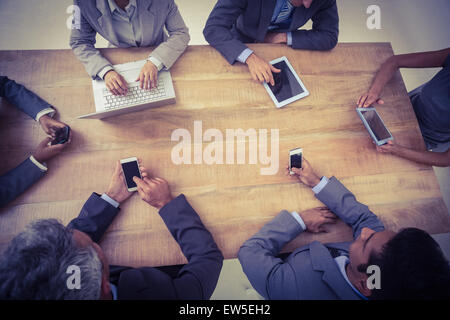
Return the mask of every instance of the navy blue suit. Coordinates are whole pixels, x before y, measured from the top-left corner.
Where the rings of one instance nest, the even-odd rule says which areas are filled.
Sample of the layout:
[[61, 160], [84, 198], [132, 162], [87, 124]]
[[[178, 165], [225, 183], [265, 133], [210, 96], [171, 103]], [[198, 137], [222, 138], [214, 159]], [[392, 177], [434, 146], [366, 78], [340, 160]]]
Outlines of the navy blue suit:
[[[45, 172], [40, 169], [28, 158], [17, 167], [11, 170], [0, 177], [0, 207], [5, 205], [21, 194], [43, 176], [45, 175]], [[0, 97], [6, 98], [10, 103], [34, 119], [40, 111], [52, 107], [49, 104], [23, 86], [4, 76], [0, 76]]]
[[[276, 0], [219, 0], [210, 14], [203, 32], [206, 40], [225, 57], [230, 64], [234, 63], [238, 57], [247, 47], [244, 43], [262, 42], [266, 36], [276, 4]], [[296, 7], [292, 15], [292, 21], [288, 29], [275, 31], [279, 32], [292, 32], [292, 48], [296, 49], [317, 50], [330, 50], [335, 47], [338, 41], [339, 25], [339, 18], [335, 0], [314, 0], [310, 8], [306, 9], [304, 6]], [[296, 30], [312, 19], [313, 25], [312, 30]]]
[[[110, 270], [111, 281], [117, 285], [118, 293], [118, 299], [161, 299], [168, 300], [181, 299], [185, 300], [200, 299], [209, 299], [215, 289], [222, 266], [223, 257], [210, 232], [206, 229], [195, 211], [187, 201], [184, 195], [180, 195], [161, 209], [159, 213], [172, 235], [179, 245], [189, 263], [182, 267], [177, 274], [171, 275], [158, 268], [146, 267], [136, 268], [112, 266]], [[96, 194], [92, 194], [82, 209], [80, 216], [71, 221], [68, 227], [84, 232], [90, 236], [94, 242], [98, 242], [119, 211]]]

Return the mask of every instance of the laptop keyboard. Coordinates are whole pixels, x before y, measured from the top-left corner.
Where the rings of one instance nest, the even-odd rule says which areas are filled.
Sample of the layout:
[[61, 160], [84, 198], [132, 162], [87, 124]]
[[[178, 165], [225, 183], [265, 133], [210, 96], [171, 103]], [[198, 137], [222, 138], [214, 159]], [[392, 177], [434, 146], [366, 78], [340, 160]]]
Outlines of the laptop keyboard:
[[160, 100], [166, 96], [164, 85], [164, 81], [162, 79], [158, 79], [157, 87], [150, 90], [145, 90], [141, 89], [139, 85], [129, 87], [128, 91], [126, 96], [116, 96], [112, 94], [106, 87], [103, 91], [103, 96], [105, 100], [105, 109], [108, 110], [148, 103], [153, 101]]

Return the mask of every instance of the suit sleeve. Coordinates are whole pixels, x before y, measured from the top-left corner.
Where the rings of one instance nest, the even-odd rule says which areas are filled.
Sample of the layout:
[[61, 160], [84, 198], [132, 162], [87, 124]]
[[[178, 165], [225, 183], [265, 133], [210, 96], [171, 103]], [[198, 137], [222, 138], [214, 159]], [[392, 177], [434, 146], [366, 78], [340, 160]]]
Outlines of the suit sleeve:
[[[108, 60], [102, 56], [99, 50], [95, 48], [96, 38], [96, 32], [85, 18], [82, 10], [81, 13], [80, 29], [71, 29], [70, 46], [75, 56], [81, 61], [90, 77], [93, 79], [100, 79], [97, 74], [107, 66], [112, 66]], [[74, 4], [82, 8], [76, 0]]]
[[28, 158], [17, 167], [10, 171], [0, 177], [0, 207], [4, 206], [13, 200], [21, 194], [45, 175], [45, 172], [41, 170]]
[[177, 278], [172, 281], [178, 298], [181, 299], [209, 299], [215, 289], [222, 266], [223, 256], [216, 244], [210, 232], [205, 228], [198, 215], [187, 201], [184, 195], [180, 195], [160, 210], [160, 214], [170, 232], [179, 245], [188, 262], [180, 271]]
[[169, 34], [169, 38], [158, 46], [149, 56], [154, 57], [163, 63], [166, 68], [170, 69], [175, 62], [182, 54], [185, 51], [190, 40], [189, 31], [176, 5], [173, 0], [169, 4], [169, 11], [166, 19], [165, 26]]
[[297, 30], [292, 32], [292, 48], [296, 49], [317, 50], [330, 50], [334, 48], [338, 42], [339, 26], [339, 19], [337, 7], [335, 0], [326, 1], [326, 2], [312, 18], [313, 23], [312, 30]]
[[352, 227], [354, 240], [360, 235], [362, 229], [366, 227], [378, 232], [384, 230], [384, 225], [375, 214], [371, 212], [367, 206], [358, 202], [352, 192], [351, 192], [333, 176], [329, 181], [329, 182], [316, 197], [322, 202], [342, 220]]
[[269, 222], [257, 233], [243, 244], [238, 253], [238, 258], [242, 266], [244, 272], [247, 276], [250, 282], [257, 292], [267, 299], [271, 299], [270, 292], [270, 285], [274, 283], [274, 279], [282, 279], [283, 284], [290, 284], [283, 289], [287, 296], [296, 296], [296, 287], [295, 274], [290, 265], [286, 263], [281, 259], [276, 257], [285, 245], [291, 241], [303, 231], [300, 224], [294, 219], [290, 213], [286, 211], [282, 211], [279, 215]]
[[239, 40], [234, 37], [231, 31], [238, 18], [244, 11], [247, 5], [247, 0], [219, 0], [213, 9], [206, 23], [203, 33], [209, 44], [221, 53], [230, 64], [234, 64], [237, 58], [247, 47]]
[[31, 117], [31, 118], [36, 119], [37, 114], [41, 111], [48, 108], [52, 108], [52, 106], [48, 103], [32, 92], [22, 85], [17, 83], [13, 80], [11, 80], [4, 76], [0, 76], [0, 96], [5, 98], [12, 104]]
[[93, 193], [84, 205], [78, 217], [74, 219], [69, 223], [68, 228], [79, 230], [89, 235], [94, 242], [99, 242], [103, 235], [118, 213], [119, 209], [113, 206], [103, 199], [97, 194]]

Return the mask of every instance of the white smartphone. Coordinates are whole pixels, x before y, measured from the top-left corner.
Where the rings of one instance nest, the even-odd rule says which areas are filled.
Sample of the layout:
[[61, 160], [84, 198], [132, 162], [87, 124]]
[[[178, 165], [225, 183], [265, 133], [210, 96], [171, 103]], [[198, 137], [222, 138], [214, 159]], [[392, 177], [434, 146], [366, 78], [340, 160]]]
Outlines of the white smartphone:
[[292, 168], [302, 168], [302, 148], [298, 148], [290, 150], [289, 165], [289, 171], [290, 175], [294, 175], [295, 174], [292, 170]]
[[132, 192], [137, 190], [137, 186], [135, 182], [133, 181], [133, 177], [137, 177], [142, 178], [141, 173], [139, 167], [138, 160], [135, 156], [130, 158], [120, 160], [121, 166], [125, 177], [127, 188], [129, 192]]

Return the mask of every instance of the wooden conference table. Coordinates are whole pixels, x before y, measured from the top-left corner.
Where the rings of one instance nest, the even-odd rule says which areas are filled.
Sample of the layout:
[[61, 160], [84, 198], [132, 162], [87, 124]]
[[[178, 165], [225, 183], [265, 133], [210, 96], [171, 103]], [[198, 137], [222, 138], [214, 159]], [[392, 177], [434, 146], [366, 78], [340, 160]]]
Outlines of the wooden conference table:
[[[389, 229], [398, 230], [404, 227], [419, 227], [431, 233], [450, 232], [450, 219], [432, 168], [389, 155], [378, 153], [355, 111], [357, 97], [368, 89], [378, 68], [393, 52], [390, 43], [350, 44], [343, 43], [330, 52], [296, 51], [284, 46], [258, 44], [249, 46], [267, 61], [286, 55], [310, 92], [310, 96], [277, 110], [262, 85], [252, 81], [246, 66], [238, 64], [231, 66], [210, 46], [190, 46], [171, 70], [177, 98], [176, 104], [103, 120], [77, 120], [76, 117], [95, 110], [90, 78], [70, 50], [18, 51], [0, 51], [0, 73], [24, 85], [57, 108], [60, 120], [70, 125], [74, 132], [73, 142], [61, 155], [50, 161], [48, 174], [24, 194], [0, 211], [0, 249], [4, 249], [9, 241], [31, 221], [41, 218], [58, 218], [65, 224], [77, 216], [82, 206], [92, 192], [103, 193], [108, 186], [115, 162], [119, 159], [134, 156], [141, 158], [145, 167], [153, 174], [168, 179], [174, 195], [184, 193], [214, 237], [226, 258], [235, 258], [241, 244], [283, 209], [300, 211], [322, 205], [308, 188], [285, 175], [289, 149], [302, 146], [305, 155], [319, 175], [335, 176], [380, 218]], [[203, 132], [213, 127], [225, 135], [226, 129], [279, 129], [279, 172], [274, 175], [260, 175], [261, 164], [209, 164], [174, 165], [170, 154], [177, 141], [170, 141], [174, 129], [185, 128], [193, 135], [195, 120], [202, 121]], [[111, 264], [135, 266], [154, 266], [186, 263], [185, 258], [155, 209], [145, 204], [136, 193], [121, 206], [121, 211], [100, 242]], [[0, 175], [23, 161], [45, 136], [38, 124], [3, 100], [0, 109]], [[376, 108], [399, 143], [417, 148], [425, 147], [401, 76], [398, 72], [382, 93], [386, 104]], [[303, 233], [286, 247], [285, 252], [314, 240], [329, 242], [353, 240], [351, 230], [342, 221], [323, 234]], [[114, 64], [146, 58], [149, 49], [105, 49], [101, 52]], [[211, 143], [203, 142], [203, 148]]]

